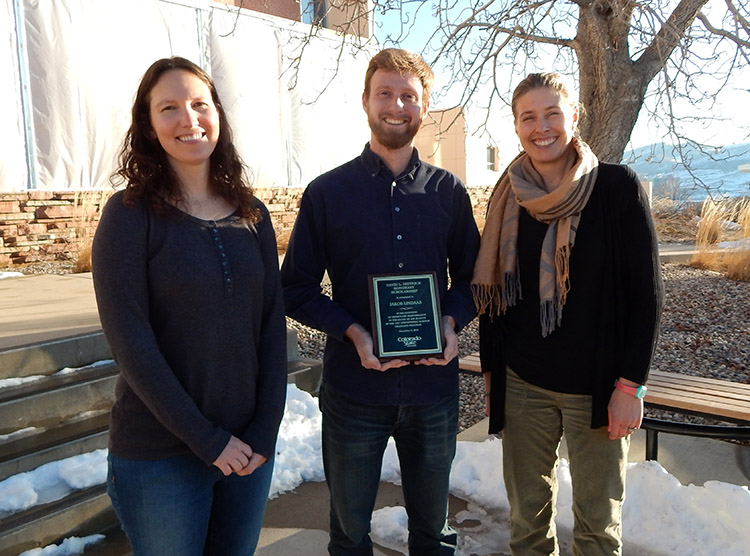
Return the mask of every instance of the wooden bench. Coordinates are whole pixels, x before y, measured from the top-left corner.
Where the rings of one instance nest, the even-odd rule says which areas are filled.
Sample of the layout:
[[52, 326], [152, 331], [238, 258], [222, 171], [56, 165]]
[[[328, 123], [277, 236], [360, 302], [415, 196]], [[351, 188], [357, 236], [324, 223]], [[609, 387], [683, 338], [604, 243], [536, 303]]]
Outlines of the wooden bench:
[[[678, 412], [738, 424], [736, 425], [707, 425], [661, 420], [653, 418], [644, 418], [642, 426], [646, 431], [646, 459], [656, 460], [658, 455], [658, 432], [715, 438], [750, 440], [750, 385], [721, 380], [691, 376], [675, 373], [651, 370], [647, 382], [647, 394], [644, 400], [646, 405], [653, 408]], [[459, 359], [459, 368], [462, 372], [474, 374], [482, 373], [478, 352]]]

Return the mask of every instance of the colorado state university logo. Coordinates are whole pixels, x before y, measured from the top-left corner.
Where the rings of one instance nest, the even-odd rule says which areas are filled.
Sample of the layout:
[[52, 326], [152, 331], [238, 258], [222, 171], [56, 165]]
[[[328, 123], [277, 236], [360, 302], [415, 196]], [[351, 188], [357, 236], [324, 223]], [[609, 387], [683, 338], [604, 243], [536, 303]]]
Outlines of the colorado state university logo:
[[411, 337], [398, 337], [396, 341], [403, 343], [405, 348], [406, 347], [408, 348], [417, 346], [417, 342], [421, 340], [421, 336], [415, 336]]

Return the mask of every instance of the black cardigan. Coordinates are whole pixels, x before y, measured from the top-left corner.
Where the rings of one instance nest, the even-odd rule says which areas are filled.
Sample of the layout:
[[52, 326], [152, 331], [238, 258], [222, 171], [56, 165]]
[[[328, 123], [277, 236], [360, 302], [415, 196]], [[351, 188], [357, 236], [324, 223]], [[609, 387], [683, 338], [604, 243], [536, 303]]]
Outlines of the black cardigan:
[[657, 241], [647, 197], [633, 171], [625, 166], [600, 163], [596, 185], [581, 216], [577, 238], [570, 257], [570, 290], [562, 315], [562, 324], [546, 338], [542, 338], [539, 317], [538, 275], [541, 241], [547, 226], [535, 220], [523, 209], [519, 226], [519, 264], [523, 298], [499, 317], [480, 316], [480, 353], [483, 372], [492, 372], [491, 394], [490, 434], [503, 429], [505, 397], [505, 367], [509, 366], [528, 382], [554, 391], [591, 394], [593, 398], [592, 428], [604, 427], [608, 422], [607, 408], [616, 378], [623, 377], [638, 383], [645, 383], [656, 342], [663, 298]]

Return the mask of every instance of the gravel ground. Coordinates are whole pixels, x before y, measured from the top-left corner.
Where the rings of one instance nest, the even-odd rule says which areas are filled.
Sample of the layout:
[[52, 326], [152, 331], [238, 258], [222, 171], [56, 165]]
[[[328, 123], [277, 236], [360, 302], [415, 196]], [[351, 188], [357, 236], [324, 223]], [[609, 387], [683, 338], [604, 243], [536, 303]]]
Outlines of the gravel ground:
[[[750, 282], [739, 282], [728, 279], [718, 273], [676, 264], [662, 264], [666, 296], [659, 341], [652, 366], [658, 370], [750, 383]], [[483, 386], [481, 378], [460, 374], [460, 430], [467, 428], [483, 418]], [[321, 359], [325, 337], [323, 333], [310, 329], [288, 318], [288, 324], [298, 331], [301, 355]], [[18, 271], [28, 274], [65, 274], [72, 271], [72, 263], [59, 261], [31, 264], [18, 268], [0, 270]], [[478, 329], [476, 319], [459, 336], [461, 356], [478, 351]], [[697, 422], [708, 422], [697, 418], [655, 410], [647, 410], [647, 416]]]

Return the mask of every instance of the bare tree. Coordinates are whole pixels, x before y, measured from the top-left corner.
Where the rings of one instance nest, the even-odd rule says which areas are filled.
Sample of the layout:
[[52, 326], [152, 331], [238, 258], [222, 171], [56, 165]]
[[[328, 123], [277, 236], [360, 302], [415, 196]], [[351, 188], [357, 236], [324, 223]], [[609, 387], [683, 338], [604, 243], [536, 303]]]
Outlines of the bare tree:
[[[425, 58], [447, 70], [451, 77], [447, 89], [461, 91], [460, 105], [479, 98], [486, 107], [509, 102], [510, 90], [527, 71], [553, 70], [577, 76], [581, 102], [587, 115], [581, 124], [581, 134], [601, 159], [620, 162], [640, 112], [646, 107], [648, 120], [665, 128], [669, 142], [679, 145], [705, 146], [701, 137], [687, 137], [683, 124], [711, 117], [713, 104], [733, 73], [747, 71], [750, 64], [750, 4], [743, 0], [467, 0], [433, 0], [427, 3], [410, 0], [369, 0], [377, 23], [378, 15], [390, 10], [399, 10], [402, 24], [398, 31], [380, 39], [385, 45], [401, 43], [414, 29], [415, 22], [429, 16], [439, 23], [421, 51]], [[681, 113], [679, 106], [699, 107]], [[514, 78], [508, 82], [508, 67]]]

